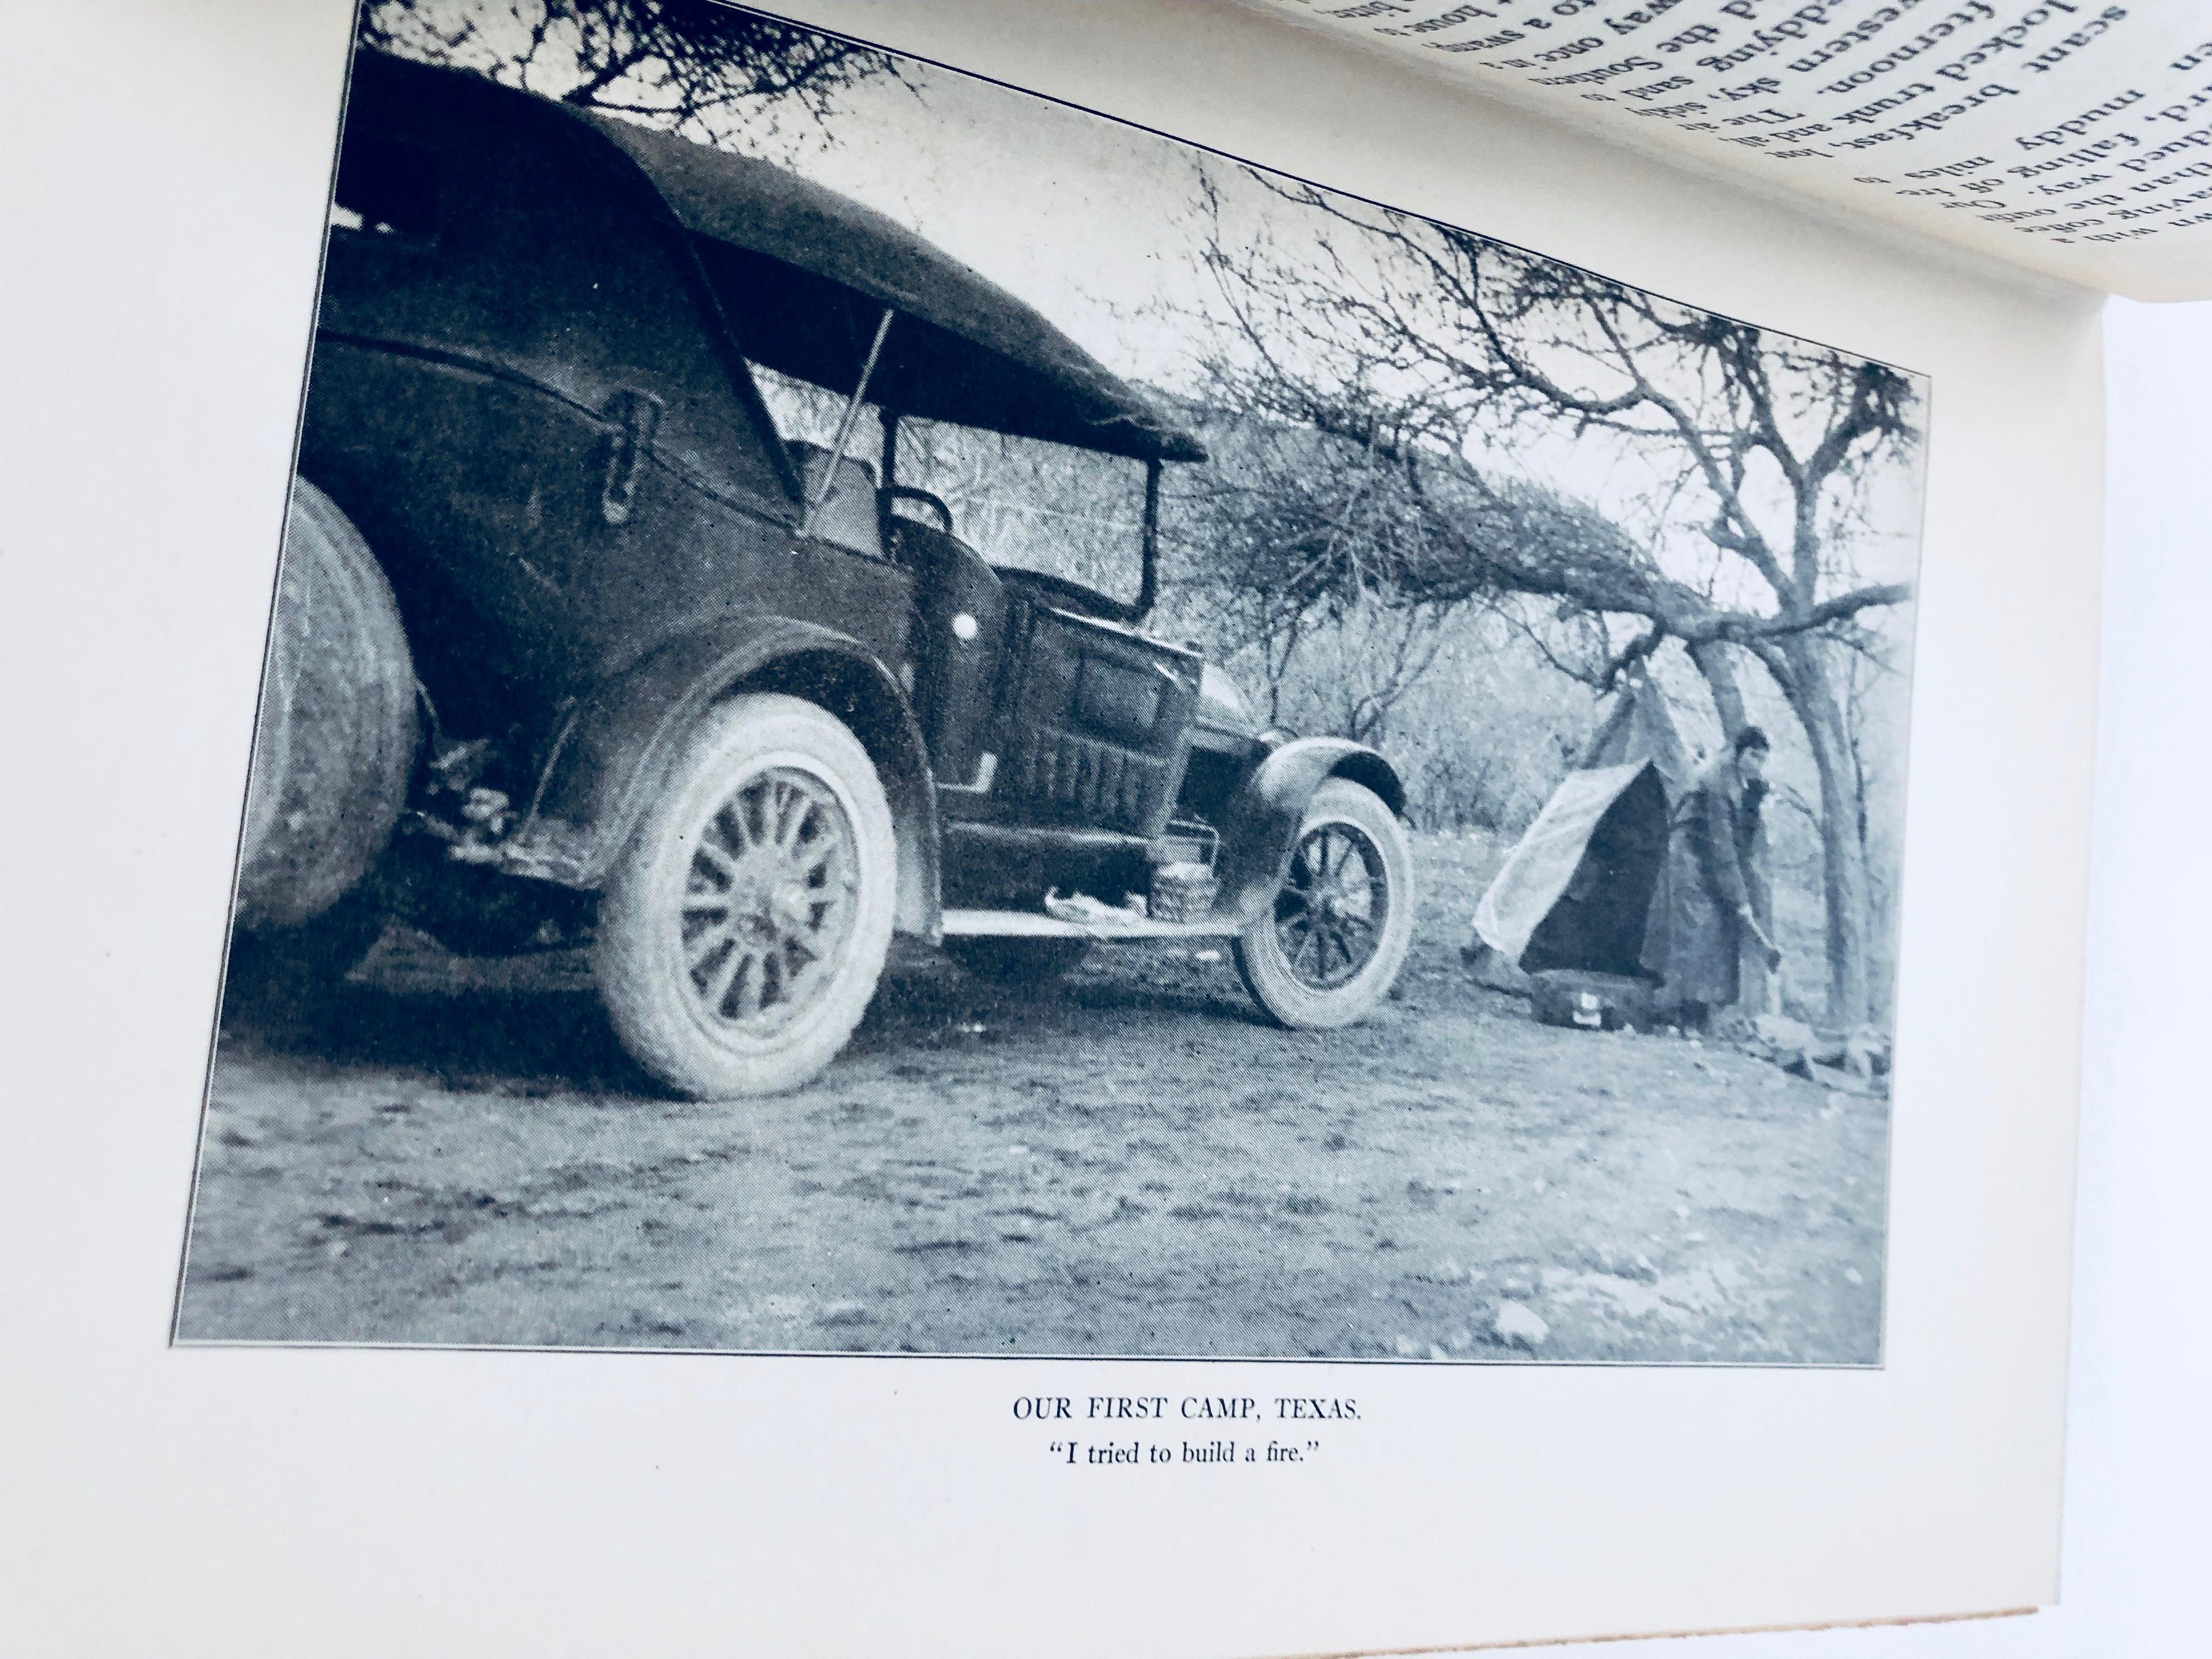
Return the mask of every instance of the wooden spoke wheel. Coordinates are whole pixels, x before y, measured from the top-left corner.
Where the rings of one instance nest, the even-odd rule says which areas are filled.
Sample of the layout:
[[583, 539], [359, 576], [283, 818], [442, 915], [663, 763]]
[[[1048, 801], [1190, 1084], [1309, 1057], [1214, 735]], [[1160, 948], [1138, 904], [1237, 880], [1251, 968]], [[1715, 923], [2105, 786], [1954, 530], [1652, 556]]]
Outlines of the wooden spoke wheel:
[[1361, 830], [1346, 823], [1325, 821], [1304, 831], [1293, 853], [1289, 874], [1276, 900], [1273, 920], [1278, 946], [1291, 973], [1302, 986], [1325, 993], [1351, 981], [1372, 959], [1380, 945], [1389, 905], [1389, 878], [1382, 849]]
[[678, 920], [686, 971], [701, 1012], [709, 1020], [754, 1033], [768, 1034], [805, 1011], [845, 953], [860, 884], [858, 838], [840, 799], [823, 780], [787, 766], [751, 774], [730, 793], [699, 830]]
[[1301, 824], [1283, 884], [1269, 912], [1253, 923], [1236, 942], [1237, 961], [1249, 989], [1265, 1011], [1283, 1025], [1325, 1029], [1351, 1024], [1368, 1013], [1387, 995], [1401, 969], [1410, 943], [1413, 904], [1411, 851], [1403, 828], [1378, 796], [1346, 779], [1330, 779], [1317, 789]]
[[763, 1095], [796, 1087], [817, 1075], [845, 1044], [872, 994], [889, 948], [897, 857], [889, 804], [867, 754], [843, 723], [816, 706], [789, 696], [739, 696], [708, 714], [670, 770], [661, 797], [646, 813], [611, 878], [602, 903], [594, 964], [601, 995], [623, 1043], [649, 1073], [678, 1091], [702, 1097]]

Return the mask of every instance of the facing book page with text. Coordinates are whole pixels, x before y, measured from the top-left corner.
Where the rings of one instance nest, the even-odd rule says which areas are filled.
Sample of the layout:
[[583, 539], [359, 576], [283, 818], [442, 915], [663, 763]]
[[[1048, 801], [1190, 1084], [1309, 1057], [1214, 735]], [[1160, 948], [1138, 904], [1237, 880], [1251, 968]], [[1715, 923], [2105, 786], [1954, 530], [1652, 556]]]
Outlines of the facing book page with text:
[[1618, 137], [1926, 232], [2036, 270], [2142, 299], [2212, 296], [2212, 15], [2170, 0], [1244, 0], [1479, 86]]

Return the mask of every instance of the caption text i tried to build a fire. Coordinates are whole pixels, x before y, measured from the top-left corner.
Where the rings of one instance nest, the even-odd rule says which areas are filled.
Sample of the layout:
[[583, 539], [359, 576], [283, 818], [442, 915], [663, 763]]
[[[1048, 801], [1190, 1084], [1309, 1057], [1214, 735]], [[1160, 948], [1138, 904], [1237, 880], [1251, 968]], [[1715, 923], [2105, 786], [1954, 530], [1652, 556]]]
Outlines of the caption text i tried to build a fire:
[[[1053, 1395], [1020, 1396], [1012, 1403], [1012, 1415], [1018, 1420], [1046, 1422], [1164, 1422], [1176, 1418], [1212, 1426], [1280, 1421], [1358, 1421], [1358, 1403], [1352, 1398], [1297, 1396], [1185, 1395], [1171, 1401], [1170, 1396], [1111, 1395], [1077, 1397]], [[1321, 1448], [1317, 1439], [1285, 1444], [1271, 1437], [1262, 1444], [1222, 1438], [1149, 1444], [1140, 1439], [1087, 1443], [1073, 1439], [1051, 1442], [1048, 1453], [1068, 1464], [1280, 1463], [1303, 1462]]]

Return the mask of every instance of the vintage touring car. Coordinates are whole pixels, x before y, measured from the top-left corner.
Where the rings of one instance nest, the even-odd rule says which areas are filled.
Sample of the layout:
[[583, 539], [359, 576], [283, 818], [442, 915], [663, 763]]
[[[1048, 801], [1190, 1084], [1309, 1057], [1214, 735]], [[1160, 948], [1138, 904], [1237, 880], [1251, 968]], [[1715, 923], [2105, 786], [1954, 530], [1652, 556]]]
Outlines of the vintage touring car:
[[[343, 969], [395, 915], [467, 954], [586, 947], [613, 1026], [638, 1062], [671, 1088], [708, 1097], [773, 1092], [812, 1078], [843, 1046], [873, 994], [895, 930], [945, 945], [974, 972], [1041, 980], [1102, 938], [1226, 938], [1260, 1006], [1288, 1026], [1339, 1026], [1370, 1011], [1401, 971], [1413, 916], [1400, 780], [1369, 748], [1258, 730], [1233, 685], [1195, 652], [1141, 630], [1158, 588], [1161, 468], [1205, 459], [1200, 444], [1026, 305], [884, 216], [778, 167], [507, 89], [479, 77], [362, 52], [353, 81], [241, 852], [233, 977]], [[970, 429], [1088, 452], [1142, 482], [1133, 599], [1119, 600], [1058, 574], [989, 563], [962, 538], [945, 500], [901, 479], [902, 430]], [[786, 442], [764, 402], [755, 366], [821, 390], [841, 411], [830, 444]], [[1107, 896], [1088, 909], [1045, 905], [1053, 891]]]

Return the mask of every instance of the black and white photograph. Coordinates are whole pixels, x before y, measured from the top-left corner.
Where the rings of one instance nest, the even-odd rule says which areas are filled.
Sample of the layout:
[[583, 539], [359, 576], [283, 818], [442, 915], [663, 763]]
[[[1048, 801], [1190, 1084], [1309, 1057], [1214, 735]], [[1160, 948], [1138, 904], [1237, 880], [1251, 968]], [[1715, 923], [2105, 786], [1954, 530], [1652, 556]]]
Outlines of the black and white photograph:
[[360, 8], [238, 854], [230, 935], [173, 1328], [176, 1343], [1401, 1362], [1881, 1365], [1893, 1035], [1926, 377], [978, 77], [709, 0], [368, 0]]

